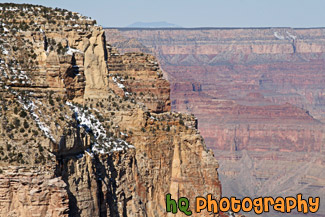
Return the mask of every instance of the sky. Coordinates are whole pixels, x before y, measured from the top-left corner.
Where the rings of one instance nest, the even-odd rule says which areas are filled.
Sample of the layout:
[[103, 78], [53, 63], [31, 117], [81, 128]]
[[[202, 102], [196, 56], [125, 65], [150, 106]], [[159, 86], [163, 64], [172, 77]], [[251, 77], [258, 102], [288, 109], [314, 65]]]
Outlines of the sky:
[[[98, 23], [104, 27], [124, 27], [136, 22], [158, 22], [163, 21], [185, 27], [325, 27], [325, 0], [31, 0], [29, 1], [19, 0], [9, 2], [38, 4], [53, 7], [58, 7], [63, 8], [83, 14], [97, 20]], [[0, 1], [1, 3], [10, 1]]]

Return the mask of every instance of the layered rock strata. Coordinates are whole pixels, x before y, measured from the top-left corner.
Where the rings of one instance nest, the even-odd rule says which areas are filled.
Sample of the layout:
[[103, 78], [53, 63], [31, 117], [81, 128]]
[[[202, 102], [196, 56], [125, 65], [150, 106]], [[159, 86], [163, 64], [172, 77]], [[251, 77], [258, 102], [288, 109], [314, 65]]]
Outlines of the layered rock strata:
[[[139, 50], [147, 50], [156, 55], [164, 74], [171, 84], [171, 110], [192, 113], [198, 117], [198, 127], [209, 148], [213, 149], [216, 157], [222, 166], [220, 170], [221, 179], [224, 184], [223, 192], [228, 196], [234, 195], [242, 197], [248, 196], [255, 197], [271, 195], [295, 195], [300, 192], [306, 195], [325, 197], [324, 186], [324, 118], [324, 89], [325, 73], [324, 69], [325, 51], [325, 32], [324, 28], [304, 29], [281, 28], [239, 29], [215, 29], [211, 28], [185, 29], [106, 29], [106, 35], [122, 35], [107, 41], [117, 47], [121, 53]], [[325, 215], [325, 211], [322, 207], [319, 215]]]
[[[197, 122], [194, 116], [178, 113], [170, 112], [169, 93], [169, 83], [162, 78], [160, 69], [153, 56], [142, 54], [118, 55], [113, 48], [107, 47], [104, 32], [93, 20], [69, 11], [30, 5], [0, 4], [1, 23], [0, 28], [0, 97], [1, 101], [0, 112], [1, 125], [0, 130], [0, 196], [1, 216], [167, 216], [165, 204], [165, 195], [170, 192], [176, 200], [179, 197], [189, 197], [192, 209], [196, 196], [212, 193], [218, 200], [221, 196], [221, 188], [217, 172], [218, 164], [204, 142], [197, 130]], [[201, 216], [210, 214], [201, 212]]]

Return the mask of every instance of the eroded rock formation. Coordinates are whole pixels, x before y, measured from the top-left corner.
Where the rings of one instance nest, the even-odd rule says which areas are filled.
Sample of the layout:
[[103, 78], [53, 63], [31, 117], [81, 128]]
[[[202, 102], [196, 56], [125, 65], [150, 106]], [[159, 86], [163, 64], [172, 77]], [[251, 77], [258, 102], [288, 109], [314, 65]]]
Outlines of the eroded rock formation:
[[[324, 126], [325, 108], [324, 93], [325, 71], [325, 32], [324, 28], [306, 29], [278, 28], [244, 29], [221, 29], [205, 28], [202, 29], [106, 29], [106, 34], [109, 39], [111, 35], [117, 36], [108, 41], [122, 53], [146, 50], [156, 55], [165, 76], [171, 84], [171, 106], [174, 111], [193, 113], [199, 120], [198, 127], [209, 148], [213, 149], [216, 157], [222, 166], [219, 170], [224, 187], [223, 192], [228, 196], [236, 195], [242, 197], [248, 196], [255, 197], [271, 195], [276, 196], [301, 194], [325, 197], [324, 186], [324, 170], [325, 130]], [[325, 215], [325, 211], [322, 207], [319, 215]]]
[[[120, 55], [111, 48], [107, 47], [104, 32], [92, 19], [64, 10], [30, 5], [0, 4], [1, 9], [0, 42], [0, 97], [1, 101], [0, 112], [1, 125], [0, 130], [0, 198], [1, 216], [167, 216], [165, 208], [165, 194], [170, 193], [175, 197], [188, 197], [193, 204], [196, 196], [211, 193], [219, 200], [221, 193], [221, 187], [217, 174], [218, 165], [211, 151], [207, 149], [202, 138], [197, 130], [197, 121], [192, 115], [170, 112], [169, 91], [169, 83], [162, 78], [160, 69], [153, 56], [142, 54]], [[201, 212], [199, 216], [210, 214]]]

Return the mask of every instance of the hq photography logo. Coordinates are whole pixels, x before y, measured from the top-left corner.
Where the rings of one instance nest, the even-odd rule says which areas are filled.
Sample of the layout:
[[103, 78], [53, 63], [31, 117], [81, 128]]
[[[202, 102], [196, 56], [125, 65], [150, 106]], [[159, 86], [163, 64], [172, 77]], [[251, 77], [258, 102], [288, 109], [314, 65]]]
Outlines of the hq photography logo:
[[220, 212], [227, 212], [231, 211], [235, 213], [244, 212], [249, 212], [254, 211], [257, 215], [261, 214], [265, 212], [270, 212], [271, 209], [278, 212], [285, 213], [291, 213], [294, 209], [301, 213], [307, 214], [308, 213], [315, 213], [319, 210], [320, 202], [320, 197], [309, 197], [307, 200], [303, 199], [303, 194], [297, 194], [296, 197], [278, 197], [274, 199], [273, 197], [261, 197], [253, 199], [246, 197], [241, 200], [234, 197], [229, 198], [225, 197], [221, 198], [219, 202], [213, 198], [212, 194], [208, 194], [207, 197], [202, 197], [198, 196], [195, 200], [195, 205], [194, 209], [191, 209], [189, 199], [185, 197], [180, 197], [177, 201], [173, 199], [171, 194], [166, 194], [166, 212], [175, 214], [179, 211], [183, 213], [188, 216], [192, 216], [193, 212], [197, 213], [201, 213], [201, 211], [206, 210], [211, 213], [216, 214]]

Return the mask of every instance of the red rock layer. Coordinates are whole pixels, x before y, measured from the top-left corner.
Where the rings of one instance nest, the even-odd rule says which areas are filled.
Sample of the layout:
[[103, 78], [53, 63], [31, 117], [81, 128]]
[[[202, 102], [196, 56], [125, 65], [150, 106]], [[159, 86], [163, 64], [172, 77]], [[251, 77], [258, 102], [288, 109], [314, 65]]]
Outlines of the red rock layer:
[[[289, 195], [302, 193], [306, 196], [319, 196], [325, 198], [324, 186], [325, 180], [324, 172], [325, 129], [324, 125], [325, 117], [325, 29], [302, 29], [280, 28], [248, 29], [204, 29], [174, 29], [170, 30], [154, 29], [120, 29], [118, 33], [122, 36], [119, 41], [116, 36], [112, 44], [119, 48], [121, 52], [125, 52], [144, 49], [137, 46], [131, 46], [131, 40], [137, 40], [156, 55], [166, 76], [171, 84], [171, 94], [172, 110], [193, 113], [198, 117], [198, 127], [208, 147], [213, 149], [216, 157], [220, 163], [219, 173], [223, 188], [223, 193], [227, 196], [250, 197]], [[117, 30], [106, 29], [106, 35], [118, 34]], [[321, 208], [318, 214], [324, 217], [325, 209]]]
[[115, 50], [109, 47], [109, 56], [108, 61], [110, 78], [109, 87], [113, 89], [116, 93], [122, 97], [130, 97], [131, 95], [138, 101], [142, 102], [150, 111], [158, 113], [169, 111], [171, 110], [170, 101], [170, 85], [168, 81], [162, 78], [162, 73], [155, 57], [154, 56], [142, 53], [130, 53], [121, 55]]
[[[179, 111], [193, 113], [199, 118], [199, 128], [206, 140], [208, 147], [229, 150], [234, 140], [238, 141], [237, 149], [254, 149], [262, 142], [265, 149], [271, 149], [268, 136], [278, 137], [275, 146], [285, 146], [284, 150], [299, 151], [319, 151], [322, 146], [323, 127], [319, 121], [323, 121], [325, 116], [325, 92], [323, 86], [325, 79], [325, 47], [323, 43], [325, 39], [325, 29], [317, 29], [264, 28], [266, 29], [214, 29], [134, 30], [119, 30], [120, 42], [116, 36], [113, 45], [118, 44], [121, 51], [125, 52], [134, 47], [130, 46], [130, 40], [136, 40], [155, 52], [166, 76], [171, 83], [171, 91], [172, 109]], [[235, 137], [233, 133], [224, 133], [237, 129], [248, 128], [250, 133], [249, 139], [237, 132]], [[116, 30], [107, 29], [108, 39], [110, 34], [118, 34]], [[283, 134], [295, 139], [282, 138]], [[304, 139], [299, 139], [295, 134], [299, 134]], [[123, 45], [124, 41], [128, 41], [128, 46]]]

